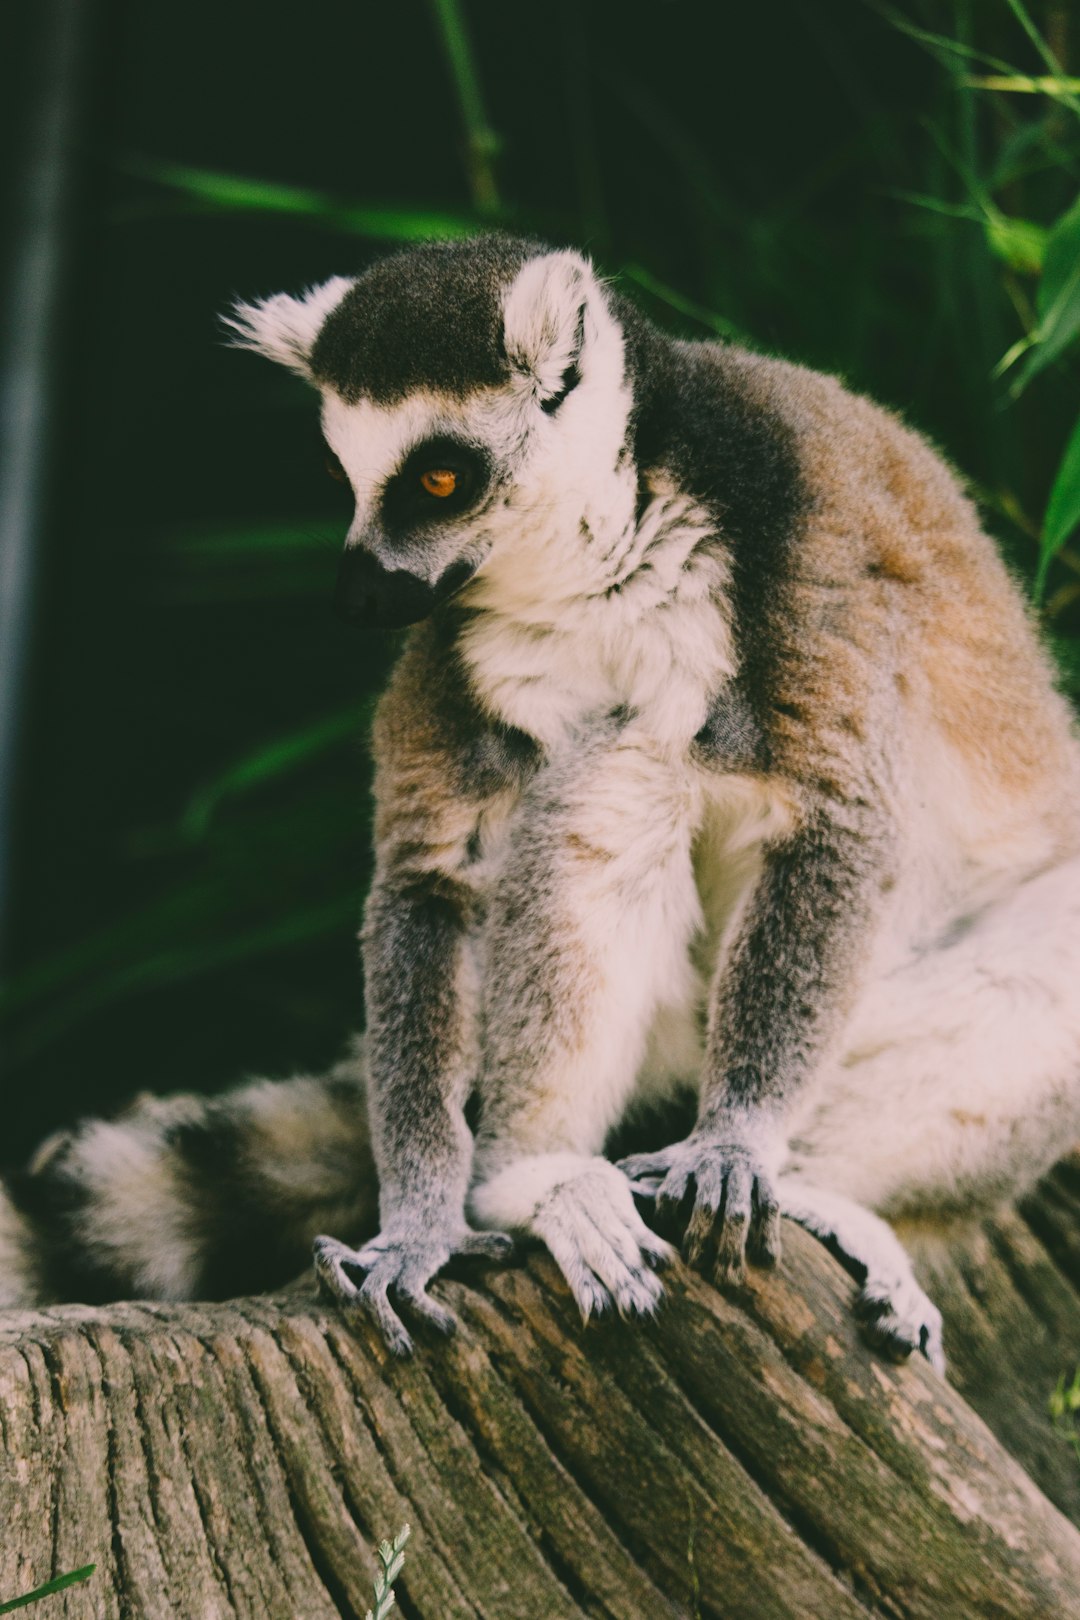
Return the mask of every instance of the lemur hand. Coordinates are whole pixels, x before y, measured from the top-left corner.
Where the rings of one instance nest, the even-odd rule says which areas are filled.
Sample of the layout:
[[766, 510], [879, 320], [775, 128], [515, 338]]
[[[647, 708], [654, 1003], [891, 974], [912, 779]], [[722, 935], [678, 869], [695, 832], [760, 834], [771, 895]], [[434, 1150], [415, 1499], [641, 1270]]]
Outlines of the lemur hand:
[[[447, 1335], [457, 1326], [454, 1314], [427, 1294], [427, 1285], [453, 1256], [480, 1256], [497, 1260], [507, 1259], [513, 1250], [512, 1238], [500, 1232], [474, 1232], [459, 1222], [440, 1231], [437, 1225], [418, 1235], [412, 1221], [406, 1231], [391, 1222], [387, 1229], [357, 1250], [331, 1237], [319, 1236], [314, 1239], [314, 1263], [320, 1287], [348, 1310], [358, 1310], [373, 1318], [391, 1351], [404, 1356], [413, 1351], [413, 1341], [388, 1296], [391, 1290], [412, 1314], [432, 1324], [439, 1331]], [[367, 1273], [359, 1283], [349, 1273], [354, 1270]]]
[[661, 1223], [674, 1226], [686, 1217], [682, 1208], [693, 1181], [693, 1204], [681, 1244], [686, 1260], [721, 1285], [740, 1283], [744, 1278], [746, 1256], [759, 1265], [772, 1266], [781, 1258], [780, 1210], [770, 1175], [763, 1162], [761, 1149], [737, 1135], [700, 1129], [683, 1141], [657, 1152], [632, 1155], [619, 1162], [638, 1196], [653, 1198]]

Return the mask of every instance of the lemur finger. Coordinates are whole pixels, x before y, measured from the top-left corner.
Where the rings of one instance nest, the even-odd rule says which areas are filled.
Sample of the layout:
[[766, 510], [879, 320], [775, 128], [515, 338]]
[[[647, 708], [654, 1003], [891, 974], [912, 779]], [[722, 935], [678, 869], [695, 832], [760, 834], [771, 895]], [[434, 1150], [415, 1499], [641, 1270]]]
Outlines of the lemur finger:
[[489, 1232], [472, 1232], [466, 1235], [455, 1248], [455, 1253], [464, 1256], [476, 1256], [502, 1261], [512, 1257], [515, 1247], [512, 1235], [496, 1231]]
[[610, 1294], [584, 1260], [576, 1243], [561, 1230], [552, 1229], [544, 1232], [544, 1240], [567, 1282], [584, 1323], [594, 1314], [601, 1315], [612, 1302]]
[[658, 1177], [663, 1179], [670, 1170], [672, 1165], [670, 1149], [633, 1154], [616, 1161], [616, 1167], [632, 1180], [642, 1177]]
[[920, 1350], [938, 1376], [945, 1377], [947, 1366], [943, 1343], [943, 1326], [941, 1313], [934, 1309], [932, 1318], [922, 1327], [920, 1337]]
[[641, 1250], [645, 1260], [654, 1270], [662, 1270], [674, 1262], [679, 1252], [670, 1244], [642, 1223], [642, 1233], [635, 1232]]
[[[673, 1259], [675, 1252], [669, 1244], [650, 1229], [642, 1219], [633, 1202], [634, 1189], [630, 1183], [612, 1176], [607, 1187], [608, 1197], [590, 1205], [589, 1216], [601, 1235], [615, 1250], [623, 1264], [633, 1272], [639, 1271], [643, 1261], [652, 1269], [659, 1269]], [[610, 1282], [601, 1266], [599, 1273], [605, 1282]]]
[[912, 1277], [902, 1277], [885, 1281], [867, 1282], [856, 1303], [856, 1315], [861, 1324], [864, 1336], [879, 1351], [895, 1361], [904, 1362], [914, 1350], [919, 1350], [938, 1374], [944, 1375], [945, 1369], [941, 1315]]
[[780, 1209], [778, 1200], [772, 1185], [765, 1177], [759, 1176], [754, 1184], [753, 1205], [747, 1247], [750, 1258], [759, 1266], [772, 1267], [779, 1263], [782, 1252], [782, 1243]]
[[698, 1166], [695, 1174], [696, 1194], [694, 1206], [684, 1237], [683, 1250], [686, 1259], [691, 1265], [701, 1266], [716, 1237], [717, 1219], [723, 1199], [723, 1173], [718, 1165], [705, 1163]]
[[360, 1289], [345, 1269], [346, 1265], [362, 1267], [359, 1253], [336, 1239], [326, 1236], [318, 1236], [313, 1241], [313, 1258], [317, 1281], [320, 1289], [341, 1303], [347, 1305], [355, 1304]]
[[581, 1257], [606, 1289], [621, 1315], [653, 1313], [662, 1293], [662, 1286], [645, 1261], [636, 1235], [619, 1218], [621, 1212], [609, 1209], [590, 1212], [579, 1234]]
[[393, 1249], [393, 1243], [387, 1240], [382, 1240], [377, 1238], [365, 1244], [355, 1251], [350, 1263], [367, 1272], [381, 1259]]
[[630, 1188], [634, 1197], [653, 1202], [664, 1179], [660, 1174], [653, 1175], [630, 1181]]
[[620, 1315], [624, 1317], [631, 1315], [653, 1315], [663, 1295], [663, 1286], [653, 1271], [640, 1263], [637, 1267], [619, 1267], [606, 1281]]
[[403, 1282], [398, 1285], [398, 1291], [412, 1313], [429, 1323], [441, 1334], [448, 1337], [456, 1331], [458, 1324], [457, 1319], [453, 1312], [427, 1294], [424, 1282], [407, 1283]]
[[383, 1271], [373, 1271], [367, 1278], [357, 1294], [353, 1309], [361, 1311], [374, 1321], [389, 1349], [396, 1355], [407, 1356], [412, 1354], [414, 1347], [412, 1339], [394, 1308], [390, 1305], [388, 1297], [389, 1276]]
[[726, 1180], [724, 1209], [718, 1233], [715, 1278], [719, 1286], [737, 1286], [745, 1280], [745, 1262], [746, 1240], [750, 1216], [753, 1179], [751, 1172], [745, 1165], [736, 1164], [729, 1169]]
[[689, 1168], [677, 1167], [669, 1171], [656, 1196], [655, 1205], [658, 1218], [670, 1230], [677, 1231], [681, 1223], [682, 1209], [692, 1172]]

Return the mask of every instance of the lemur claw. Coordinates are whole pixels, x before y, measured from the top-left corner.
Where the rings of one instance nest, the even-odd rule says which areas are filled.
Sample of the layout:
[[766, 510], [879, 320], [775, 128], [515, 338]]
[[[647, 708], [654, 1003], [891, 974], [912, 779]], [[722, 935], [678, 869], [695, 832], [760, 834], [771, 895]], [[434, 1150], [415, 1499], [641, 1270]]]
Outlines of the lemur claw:
[[[753, 1150], [742, 1144], [692, 1137], [657, 1152], [631, 1155], [618, 1165], [630, 1179], [634, 1193], [653, 1200], [659, 1221], [670, 1230], [682, 1230], [682, 1250], [689, 1264], [713, 1278], [719, 1286], [738, 1286], [744, 1282], [746, 1257], [759, 1266], [775, 1266], [781, 1255], [780, 1208], [774, 1187]], [[693, 1198], [688, 1217], [686, 1211], [687, 1198]]]
[[[357, 1250], [329, 1236], [317, 1236], [313, 1243], [314, 1265], [320, 1288], [349, 1313], [357, 1313], [373, 1319], [389, 1349], [396, 1355], [409, 1356], [414, 1348], [413, 1340], [389, 1298], [391, 1289], [412, 1314], [447, 1336], [458, 1327], [454, 1313], [427, 1294], [427, 1283], [456, 1255], [506, 1260], [513, 1251], [513, 1240], [506, 1233], [462, 1231], [450, 1239], [407, 1239], [381, 1234]], [[366, 1272], [362, 1282], [355, 1281], [349, 1271]]]
[[941, 1313], [912, 1279], [886, 1291], [883, 1287], [865, 1286], [854, 1308], [864, 1335], [874, 1348], [889, 1359], [898, 1362], [905, 1362], [914, 1351], [919, 1351], [941, 1377], [945, 1376], [946, 1366], [943, 1344], [943, 1326]]

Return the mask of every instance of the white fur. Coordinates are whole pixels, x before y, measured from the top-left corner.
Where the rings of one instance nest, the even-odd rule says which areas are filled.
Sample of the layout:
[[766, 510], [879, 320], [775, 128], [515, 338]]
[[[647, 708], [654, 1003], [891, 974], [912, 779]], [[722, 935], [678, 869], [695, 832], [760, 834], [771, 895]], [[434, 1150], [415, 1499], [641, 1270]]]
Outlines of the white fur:
[[576, 361], [579, 320], [586, 305], [588, 288], [594, 279], [590, 268], [577, 253], [567, 252], [541, 256], [527, 262], [508, 291], [503, 307], [505, 349], [511, 365], [535, 383], [537, 399], [553, 398], [559, 390], [564, 373]]
[[[646, 1057], [652, 1027], [659, 1018], [672, 1025], [693, 1019], [700, 988], [690, 960], [690, 946], [702, 924], [691, 859], [691, 843], [702, 792], [692, 772], [679, 773], [627, 729], [577, 752], [567, 749], [541, 775], [536, 791], [551, 803], [547, 809], [528, 799], [515, 811], [486, 870], [491, 893], [498, 894], [507, 871], [537, 872], [548, 887], [574, 978], [559, 980], [568, 1017], [550, 1019], [531, 1035], [524, 1094], [507, 1078], [488, 1102], [474, 1169], [478, 1176], [491, 1174], [519, 1155], [565, 1149], [599, 1153], [611, 1127], [624, 1114]], [[480, 980], [498, 1006], [515, 1000], [514, 974], [522, 974], [522, 997], [535, 970], [526, 942], [513, 959], [480, 960]], [[489, 1041], [489, 1062], [497, 1068], [504, 1060]]]
[[152, 1116], [144, 1118], [137, 1127], [130, 1122], [91, 1122], [79, 1133], [81, 1185], [92, 1198], [82, 1242], [107, 1266], [113, 1253], [119, 1254], [134, 1277], [138, 1295], [168, 1299], [192, 1298], [198, 1276], [198, 1247], [193, 1238], [190, 1198]]
[[321, 284], [313, 286], [298, 298], [283, 293], [250, 303], [237, 301], [225, 323], [236, 335], [232, 346], [255, 351], [310, 380], [309, 357], [316, 338], [327, 317], [354, 283], [348, 278], [334, 277]]
[[29, 1225], [12, 1204], [4, 1190], [0, 1186], [0, 1309], [14, 1308], [40, 1302], [39, 1282], [31, 1258], [34, 1250], [32, 1234]]
[[544, 1241], [562, 1270], [584, 1318], [603, 1312], [612, 1303], [621, 1314], [653, 1312], [663, 1292], [652, 1268], [672, 1257], [670, 1246], [651, 1232], [637, 1213], [626, 1177], [606, 1160], [564, 1153], [541, 1155], [517, 1161], [509, 1170], [478, 1185], [471, 1194], [469, 1207], [472, 1218], [481, 1227], [526, 1229]]
[[1080, 994], [1080, 858], [1024, 881], [938, 941], [867, 984], [850, 1018], [838, 1055], [799, 1100], [791, 1124], [791, 1169], [890, 1216], [933, 1208], [977, 1208], [1004, 1199], [1039, 1175], [1072, 1143], [1080, 1126]]

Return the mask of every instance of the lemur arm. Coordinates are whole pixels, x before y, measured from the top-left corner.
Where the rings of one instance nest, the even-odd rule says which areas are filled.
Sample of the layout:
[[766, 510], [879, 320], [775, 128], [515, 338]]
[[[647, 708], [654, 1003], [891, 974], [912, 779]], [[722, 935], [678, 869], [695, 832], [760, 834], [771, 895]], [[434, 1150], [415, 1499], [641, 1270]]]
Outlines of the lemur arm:
[[[474, 1145], [463, 1111], [476, 1074], [478, 985], [469, 934], [475, 898], [467, 875], [482, 821], [513, 801], [531, 762], [531, 745], [521, 736], [485, 719], [472, 699], [442, 626], [425, 625], [412, 639], [377, 713], [373, 739], [376, 759], [376, 875], [366, 910], [363, 935], [368, 1053], [368, 1106], [379, 1185], [381, 1233], [357, 1252], [330, 1237], [316, 1240], [316, 1265], [323, 1282], [337, 1298], [372, 1313], [392, 1348], [406, 1353], [412, 1344], [387, 1295], [392, 1288], [416, 1313], [448, 1331], [453, 1317], [426, 1294], [426, 1284], [454, 1253], [505, 1254], [510, 1242], [499, 1233], [471, 1233], [463, 1213]], [[350, 1268], [367, 1273], [359, 1285], [349, 1276]]]
[[687, 1258], [727, 1283], [740, 1280], [747, 1251], [759, 1264], [774, 1264], [780, 1253], [780, 1225], [774, 1178], [785, 1142], [784, 1119], [794, 1096], [813, 1074], [855, 994], [860, 962], [880, 906], [892, 840], [886, 812], [866, 797], [839, 799], [815, 794], [795, 831], [765, 851], [762, 870], [731, 945], [718, 966], [709, 995], [707, 1044], [697, 1125], [686, 1140], [658, 1153], [635, 1155], [622, 1164], [642, 1192], [654, 1195], [661, 1220], [674, 1221], [693, 1179], [693, 1206], [684, 1241]]

